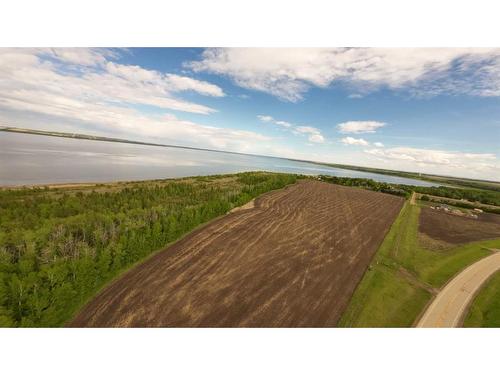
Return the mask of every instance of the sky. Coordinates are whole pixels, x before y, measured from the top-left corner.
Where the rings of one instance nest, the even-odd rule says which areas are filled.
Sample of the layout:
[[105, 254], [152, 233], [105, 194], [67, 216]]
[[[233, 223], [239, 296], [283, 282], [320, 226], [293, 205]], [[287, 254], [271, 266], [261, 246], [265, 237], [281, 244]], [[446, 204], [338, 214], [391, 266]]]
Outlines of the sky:
[[500, 49], [440, 48], [395, 49], [363, 48], [282, 49], [276, 48], [150, 48], [146, 49], [58, 48], [10, 49], [0, 47], [0, 126], [8, 126], [99, 135], [145, 141], [335, 163], [500, 181]]

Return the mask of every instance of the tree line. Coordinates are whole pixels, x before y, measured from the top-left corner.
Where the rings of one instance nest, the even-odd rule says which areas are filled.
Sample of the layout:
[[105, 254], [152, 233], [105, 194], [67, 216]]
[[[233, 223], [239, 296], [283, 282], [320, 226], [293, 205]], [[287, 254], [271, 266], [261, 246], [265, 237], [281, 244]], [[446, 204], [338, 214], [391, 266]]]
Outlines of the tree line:
[[365, 189], [380, 192], [391, 194], [404, 197], [409, 197], [411, 193], [411, 190], [406, 189], [404, 185], [399, 185], [386, 183], [382, 182], [378, 182], [371, 179], [361, 178], [356, 178], [342, 177], [321, 175], [318, 178], [323, 181], [340, 185], [347, 186], [364, 188]]
[[445, 186], [429, 187], [413, 186], [412, 189], [417, 192], [422, 194], [438, 196], [447, 198], [458, 199], [458, 200], [463, 199], [473, 202], [477, 202], [485, 204], [500, 206], [500, 192], [490, 190], [486, 190], [463, 188], [456, 188]]

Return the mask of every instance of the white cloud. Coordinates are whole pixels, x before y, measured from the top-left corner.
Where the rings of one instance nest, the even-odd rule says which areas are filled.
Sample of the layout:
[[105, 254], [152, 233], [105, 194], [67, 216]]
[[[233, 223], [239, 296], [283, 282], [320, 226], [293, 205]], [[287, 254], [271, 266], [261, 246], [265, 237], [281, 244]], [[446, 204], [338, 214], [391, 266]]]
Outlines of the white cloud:
[[500, 164], [496, 156], [490, 153], [466, 153], [455, 151], [451, 151], [428, 149], [424, 149], [409, 147], [396, 147], [387, 149], [371, 149], [365, 150], [365, 153], [375, 156], [380, 159], [401, 163], [397, 166], [408, 170], [414, 170], [418, 168], [424, 169], [429, 173], [459, 174], [468, 175], [467, 171], [474, 171], [474, 173], [480, 173], [484, 176], [489, 173], [493, 176], [500, 172]]
[[272, 122], [274, 121], [273, 117], [266, 115], [259, 115], [257, 116], [261, 121], [266, 122]]
[[291, 124], [285, 121], [276, 121], [275, 124], [288, 128], [292, 126]]
[[300, 133], [307, 133], [316, 134], [320, 132], [319, 129], [309, 126], [298, 126], [294, 129]]
[[348, 133], [358, 134], [363, 133], [374, 133], [378, 129], [385, 126], [386, 124], [382, 122], [374, 121], [350, 121], [338, 124], [337, 127], [341, 133], [347, 134]]
[[189, 77], [181, 76], [173, 74], [167, 74], [163, 77], [169, 88], [173, 91], [185, 91], [189, 90], [194, 91], [200, 94], [205, 95], [217, 97], [221, 97], [225, 96], [223, 90], [219, 87], [213, 84], [207, 82], [194, 79]]
[[324, 143], [325, 139], [320, 130], [316, 128], [309, 126], [297, 126], [290, 123], [286, 121], [276, 120], [272, 116], [266, 115], [258, 115], [257, 118], [263, 122], [275, 124], [281, 126], [290, 130], [297, 135], [304, 134], [308, 135], [308, 141], [316, 143]]
[[[102, 135], [150, 140], [201, 147], [216, 148], [243, 152], [256, 149], [255, 145], [260, 145], [273, 139], [255, 132], [209, 126], [179, 119], [163, 110], [172, 109], [203, 114], [212, 113], [214, 109], [175, 97], [173, 93], [189, 90], [202, 95], [219, 96], [225, 95], [220, 88], [210, 83], [176, 75], [166, 74], [136, 66], [130, 66], [107, 60], [111, 55], [104, 50], [28, 49], [0, 49], [0, 120], [4, 124], [41, 129], [60, 129], [87, 132], [89, 128]], [[156, 107], [154, 113], [137, 109], [137, 103]]]
[[46, 57], [50, 57], [61, 62], [77, 65], [86, 66], [93, 66], [105, 63], [108, 58], [116, 58], [118, 54], [111, 50], [99, 48], [47, 48], [45, 49], [39, 49], [38, 53]]
[[381, 148], [384, 147], [384, 144], [380, 142], [375, 142], [372, 144], [376, 147], [377, 147]]
[[272, 116], [264, 115], [258, 115], [257, 118], [263, 122], [267, 122], [275, 124], [286, 128], [289, 128], [293, 125], [289, 123], [290, 122], [275, 120]]
[[295, 132], [299, 133], [306, 134], [308, 135], [308, 139], [310, 142], [317, 143], [324, 143], [325, 139], [321, 133], [322, 132], [318, 129], [310, 126], [299, 126], [295, 127]]
[[324, 143], [325, 139], [324, 138], [321, 134], [314, 134], [310, 135], [309, 138], [308, 138], [310, 142], [319, 143]]
[[[0, 49], [0, 103], [13, 105], [27, 100], [25, 94], [32, 101], [49, 102], [54, 101], [54, 104], [83, 102], [94, 103], [112, 103], [122, 105], [143, 104], [161, 108], [195, 113], [206, 114], [214, 112], [213, 108], [176, 98], [172, 93], [189, 90], [205, 95], [220, 96], [224, 94], [221, 89], [209, 83], [175, 75], [166, 75], [156, 71], [109, 61], [105, 61], [107, 54], [103, 52], [102, 59], [97, 59], [95, 50], [86, 57], [82, 50], [78, 48], [78, 55], [71, 55], [71, 69], [63, 69], [69, 67], [53, 60], [54, 50], [58, 55], [65, 55], [65, 49], [38, 50], [24, 49]], [[98, 66], [87, 66], [97, 62]], [[76, 65], [81, 59], [83, 65]]]
[[118, 64], [113, 62], [106, 62], [106, 68], [107, 72], [114, 76], [124, 79], [130, 82], [152, 85], [166, 93], [169, 92], [192, 91], [202, 95], [221, 97], [226, 96], [221, 88], [213, 84], [188, 77], [174, 74], [163, 74], [157, 71], [145, 69], [139, 66]]
[[361, 138], [345, 137], [341, 139], [341, 142], [347, 145], [366, 146], [370, 145], [368, 144], [370, 143]]
[[354, 87], [354, 95], [360, 95], [384, 87], [396, 90], [406, 88], [418, 95], [455, 94], [459, 93], [483, 96], [500, 96], [500, 49], [446, 48], [305, 48], [289, 49], [255, 48], [232, 48], [228, 49], [206, 49], [200, 61], [187, 62], [185, 65], [195, 71], [205, 71], [228, 76], [239, 86], [250, 89], [265, 92], [287, 101], [295, 102], [301, 100], [310, 87], [327, 87], [335, 80]]

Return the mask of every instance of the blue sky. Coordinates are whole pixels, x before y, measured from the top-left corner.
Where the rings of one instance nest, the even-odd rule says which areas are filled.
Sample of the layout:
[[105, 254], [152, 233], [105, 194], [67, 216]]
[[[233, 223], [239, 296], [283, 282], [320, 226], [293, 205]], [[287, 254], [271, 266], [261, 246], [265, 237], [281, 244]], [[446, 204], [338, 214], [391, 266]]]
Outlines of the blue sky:
[[80, 132], [142, 140], [320, 161], [496, 180], [500, 180], [500, 49], [192, 49], [166, 48], [138, 49], [0, 49], [0, 121], [4, 124], [40, 129]]

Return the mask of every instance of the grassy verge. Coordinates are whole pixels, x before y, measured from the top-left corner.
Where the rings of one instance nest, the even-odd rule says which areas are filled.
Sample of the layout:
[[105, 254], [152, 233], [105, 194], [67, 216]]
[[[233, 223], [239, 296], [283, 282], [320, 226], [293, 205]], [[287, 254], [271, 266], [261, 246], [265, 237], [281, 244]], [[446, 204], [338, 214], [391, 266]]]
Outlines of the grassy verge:
[[497, 272], [486, 284], [482, 289], [474, 300], [471, 306], [468, 314], [464, 322], [464, 327], [500, 327], [500, 272]]
[[423, 248], [419, 243], [418, 236], [418, 222], [420, 207], [406, 202], [374, 258], [372, 264], [355, 292], [351, 301], [339, 324], [343, 327], [408, 327], [412, 325], [438, 288], [442, 287], [451, 277], [468, 265], [489, 254], [488, 247], [500, 246], [500, 240], [478, 242], [451, 248], [444, 251], [435, 251]]

